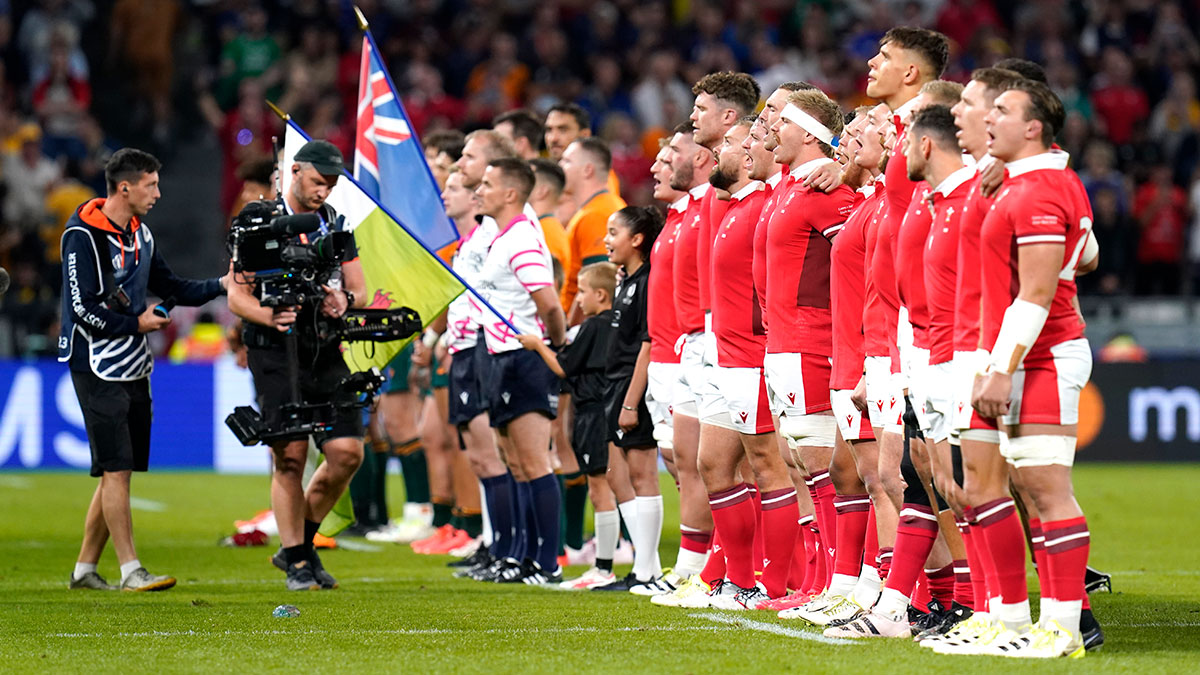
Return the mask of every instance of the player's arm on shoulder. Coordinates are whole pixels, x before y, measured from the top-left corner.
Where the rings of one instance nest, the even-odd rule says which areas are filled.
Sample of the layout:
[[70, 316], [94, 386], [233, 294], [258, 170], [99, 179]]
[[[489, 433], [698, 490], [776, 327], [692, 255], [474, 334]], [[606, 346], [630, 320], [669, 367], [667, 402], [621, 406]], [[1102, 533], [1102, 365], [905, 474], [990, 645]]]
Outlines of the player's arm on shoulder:
[[826, 193], [830, 192], [841, 184], [841, 170], [840, 165], [836, 162], [827, 162], [814, 170], [805, 178], [804, 185]]
[[1005, 163], [988, 154], [980, 163], [980, 188], [984, 197], [989, 198], [995, 197], [1003, 183], [1005, 172]]

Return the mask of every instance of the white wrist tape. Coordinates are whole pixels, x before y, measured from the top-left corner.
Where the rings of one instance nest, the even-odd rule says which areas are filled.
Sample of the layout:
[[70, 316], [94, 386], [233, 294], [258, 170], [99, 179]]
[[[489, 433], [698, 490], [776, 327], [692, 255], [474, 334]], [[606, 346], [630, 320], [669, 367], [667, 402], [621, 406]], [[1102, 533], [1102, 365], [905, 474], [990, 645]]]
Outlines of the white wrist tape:
[[1087, 237], [1080, 261], [1080, 266], [1087, 265], [1094, 261], [1099, 253], [1099, 249], [1098, 242], [1093, 232], [1089, 231]]
[[426, 348], [432, 348], [438, 341], [441, 335], [431, 328], [427, 328], [422, 337], [422, 342]]
[[990, 355], [989, 370], [1010, 374], [1018, 368], [1027, 353], [1037, 339], [1048, 316], [1048, 309], [1018, 298], [1012, 304], [1005, 312], [1000, 330]]
[[831, 130], [807, 113], [794, 104], [790, 103], [785, 106], [780, 116], [798, 125], [809, 133], [816, 137], [827, 145], [833, 145], [833, 134]]

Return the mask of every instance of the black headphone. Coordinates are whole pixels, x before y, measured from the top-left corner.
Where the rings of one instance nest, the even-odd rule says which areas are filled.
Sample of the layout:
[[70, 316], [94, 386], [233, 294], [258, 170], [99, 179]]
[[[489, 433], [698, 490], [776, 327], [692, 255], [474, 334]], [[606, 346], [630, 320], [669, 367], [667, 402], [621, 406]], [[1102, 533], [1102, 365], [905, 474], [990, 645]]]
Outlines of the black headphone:
[[123, 187], [122, 190], [123, 194], [128, 194], [128, 189], [127, 187]]

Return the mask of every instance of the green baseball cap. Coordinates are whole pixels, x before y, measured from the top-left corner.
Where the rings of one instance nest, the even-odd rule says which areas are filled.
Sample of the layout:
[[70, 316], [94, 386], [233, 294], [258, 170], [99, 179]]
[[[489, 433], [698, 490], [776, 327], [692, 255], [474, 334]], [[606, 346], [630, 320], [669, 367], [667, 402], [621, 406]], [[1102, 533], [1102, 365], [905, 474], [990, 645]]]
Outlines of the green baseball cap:
[[326, 140], [311, 140], [303, 145], [295, 155], [294, 161], [310, 163], [321, 175], [340, 175], [344, 167], [343, 156], [336, 146]]

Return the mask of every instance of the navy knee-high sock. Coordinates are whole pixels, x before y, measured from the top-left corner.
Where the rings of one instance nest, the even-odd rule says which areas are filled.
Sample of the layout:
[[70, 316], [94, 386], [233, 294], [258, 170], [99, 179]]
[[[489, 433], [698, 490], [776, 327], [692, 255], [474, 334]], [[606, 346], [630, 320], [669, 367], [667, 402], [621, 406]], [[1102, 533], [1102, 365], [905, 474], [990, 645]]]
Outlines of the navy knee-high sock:
[[551, 572], [558, 568], [557, 555], [559, 548], [559, 520], [562, 507], [562, 497], [556, 478], [552, 473], [530, 482], [534, 516], [536, 521], [537, 543], [535, 560], [544, 571]]
[[521, 533], [518, 537], [519, 542], [513, 557], [522, 560], [527, 559], [532, 560], [536, 559], [538, 537], [534, 509], [532, 490], [530, 482], [518, 482], [517, 486], [521, 504], [521, 510], [517, 516], [516, 522]]
[[515, 497], [511, 475], [507, 473], [493, 477], [482, 479], [490, 519], [492, 524], [493, 540], [489, 546], [489, 551], [494, 558], [508, 557], [512, 549], [514, 536], [513, 528], [515, 504]]
[[529, 495], [527, 489], [528, 483], [519, 482], [514, 479], [512, 483], [512, 489], [515, 496], [513, 518], [513, 542], [507, 556], [521, 562], [525, 555], [528, 534], [526, 524], [526, 513], [528, 509]]

